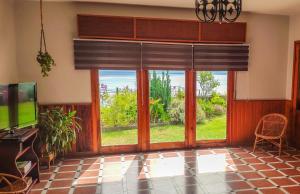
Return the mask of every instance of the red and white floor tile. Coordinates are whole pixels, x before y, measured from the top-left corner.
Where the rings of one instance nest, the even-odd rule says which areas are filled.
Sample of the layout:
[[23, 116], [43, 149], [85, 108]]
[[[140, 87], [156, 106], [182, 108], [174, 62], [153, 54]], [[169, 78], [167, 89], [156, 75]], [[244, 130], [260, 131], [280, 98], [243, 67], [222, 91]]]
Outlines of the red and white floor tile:
[[87, 194], [149, 194], [203, 194], [209, 193], [222, 194], [228, 193], [245, 194], [259, 193], [266, 194], [279, 194], [283, 193], [300, 194], [300, 151], [291, 148], [287, 150], [279, 157], [277, 151], [268, 151], [262, 150], [252, 153], [251, 148], [242, 148], [201, 149], [182, 151], [170, 151], [149, 153], [129, 154], [110, 156], [102, 156], [91, 158], [69, 159], [63, 160], [49, 170], [43, 170], [41, 174], [41, 181], [32, 189], [31, 194], [78, 194], [82, 193]]

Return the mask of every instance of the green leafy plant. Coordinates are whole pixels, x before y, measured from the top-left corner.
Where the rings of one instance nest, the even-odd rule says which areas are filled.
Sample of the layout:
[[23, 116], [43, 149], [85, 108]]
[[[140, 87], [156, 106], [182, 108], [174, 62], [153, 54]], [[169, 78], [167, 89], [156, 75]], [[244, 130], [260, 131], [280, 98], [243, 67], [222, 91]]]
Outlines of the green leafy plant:
[[41, 68], [41, 72], [44, 78], [45, 77], [49, 75], [48, 73], [51, 71], [53, 65], [54, 66], [55, 66], [55, 62], [54, 60], [48, 52], [45, 52], [39, 51], [36, 59], [38, 63], [39, 63]]
[[164, 110], [164, 104], [162, 104], [160, 99], [154, 100], [155, 99], [150, 99], [150, 118], [152, 123], [160, 123], [169, 121], [169, 117], [168, 113]]
[[76, 117], [76, 111], [71, 111], [65, 112], [61, 107], [57, 107], [50, 109], [48, 109], [44, 112], [40, 113], [39, 118], [39, 133], [40, 147], [44, 147], [45, 151], [41, 151], [45, 153], [63, 154], [66, 152], [71, 150], [73, 144], [76, 139], [76, 132], [78, 132], [82, 129], [78, 122], [79, 118]]
[[171, 80], [168, 72], [162, 72], [162, 74], [161, 76], [157, 75], [157, 71], [153, 71], [151, 78], [150, 85], [150, 98], [156, 100], [160, 99], [161, 104], [163, 104], [164, 110], [167, 111], [171, 102]]

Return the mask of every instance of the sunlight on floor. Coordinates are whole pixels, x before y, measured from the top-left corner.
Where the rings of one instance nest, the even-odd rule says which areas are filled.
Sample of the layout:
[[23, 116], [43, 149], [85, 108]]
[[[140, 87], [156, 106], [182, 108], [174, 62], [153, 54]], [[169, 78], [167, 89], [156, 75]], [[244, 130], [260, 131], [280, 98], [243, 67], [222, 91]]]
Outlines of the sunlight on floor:
[[225, 172], [229, 168], [229, 164], [227, 163], [227, 159], [230, 159], [224, 154], [219, 154], [217, 155], [208, 155], [198, 156], [197, 159], [197, 172], [200, 173], [206, 173], [221, 172]]

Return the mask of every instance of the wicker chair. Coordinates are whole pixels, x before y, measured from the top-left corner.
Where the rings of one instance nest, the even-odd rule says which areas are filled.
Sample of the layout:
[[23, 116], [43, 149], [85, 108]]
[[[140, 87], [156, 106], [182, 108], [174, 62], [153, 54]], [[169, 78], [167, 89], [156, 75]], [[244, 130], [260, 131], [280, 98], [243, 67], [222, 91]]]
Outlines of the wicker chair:
[[255, 152], [256, 147], [258, 143], [265, 141], [266, 141], [278, 147], [279, 149], [279, 157], [281, 154], [284, 141], [287, 143], [286, 138], [286, 131], [288, 123], [288, 122], [287, 118], [283, 115], [275, 113], [272, 114], [269, 114], [262, 117], [257, 126], [255, 133], [256, 138], [254, 143], [253, 152]]
[[7, 174], [0, 173], [0, 186], [1, 184], [0, 190], [0, 194], [21, 194], [26, 193], [27, 188], [28, 186], [27, 184], [22, 178]]

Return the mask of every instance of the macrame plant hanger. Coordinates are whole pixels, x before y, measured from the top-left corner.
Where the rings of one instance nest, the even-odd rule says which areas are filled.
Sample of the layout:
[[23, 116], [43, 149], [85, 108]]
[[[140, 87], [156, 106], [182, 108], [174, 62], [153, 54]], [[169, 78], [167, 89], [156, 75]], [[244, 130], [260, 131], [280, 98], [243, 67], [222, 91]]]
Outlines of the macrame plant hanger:
[[[42, 3], [43, 4], [42, 0], [40, 0], [40, 19], [41, 25], [40, 40], [40, 52], [45, 52], [46, 54], [47, 52], [47, 48], [45, 34], [44, 30], [43, 15], [43, 7]], [[44, 51], [43, 51], [43, 47], [44, 47]]]
[[40, 0], [40, 20], [41, 24], [40, 41], [40, 49], [37, 56], [37, 60], [41, 67], [41, 72], [43, 77], [49, 76], [48, 75], [52, 68], [52, 66], [55, 66], [55, 64], [54, 60], [48, 52], [47, 49], [45, 33], [44, 29], [43, 16], [43, 0]]

